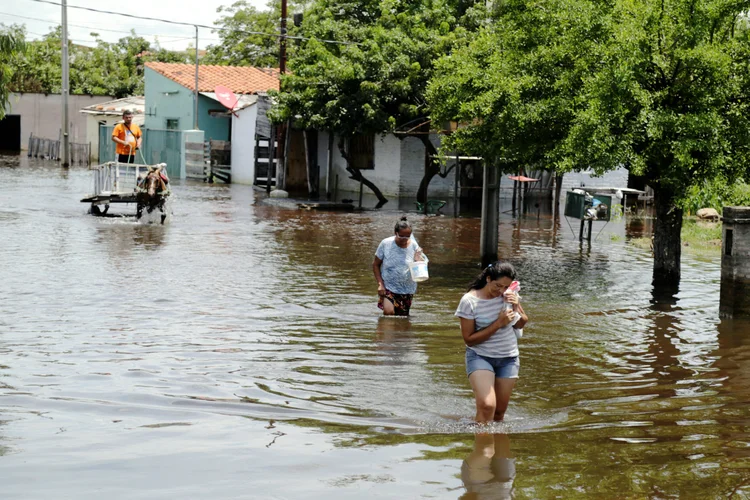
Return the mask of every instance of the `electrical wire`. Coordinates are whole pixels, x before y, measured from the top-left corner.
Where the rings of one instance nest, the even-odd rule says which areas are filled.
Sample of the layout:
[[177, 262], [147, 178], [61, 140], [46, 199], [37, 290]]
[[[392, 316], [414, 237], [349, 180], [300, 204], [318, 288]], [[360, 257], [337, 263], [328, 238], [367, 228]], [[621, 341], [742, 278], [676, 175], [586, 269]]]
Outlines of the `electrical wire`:
[[[238, 31], [246, 34], [264, 36], [280, 39], [307, 41], [315, 40], [319, 42], [325, 43], [347, 45], [360, 45], [360, 43], [331, 40], [327, 40], [315, 39], [307, 37], [286, 35], [253, 31], [247, 30], [226, 28], [208, 25], [163, 19], [118, 12], [110, 11], [88, 7], [78, 6], [68, 4], [67, 8], [83, 10], [103, 14], [114, 15], [137, 19], [161, 22], [177, 25], [209, 29], [219, 31]], [[61, 6], [61, 3], [48, 0], [28, 0], [35, 2]]]
[[[3, 12], [0, 12], [0, 15], [15, 17], [28, 20], [38, 21], [54, 25], [60, 25], [60, 21], [55, 21], [44, 19], [25, 16]], [[99, 31], [130, 34], [132, 31], [117, 30], [101, 28], [97, 26], [73, 24], [68, 23], [68, 26], [81, 28], [92, 29]], [[185, 39], [183, 35], [167, 35], [144, 33], [145, 36], [155, 36], [173, 38]]]

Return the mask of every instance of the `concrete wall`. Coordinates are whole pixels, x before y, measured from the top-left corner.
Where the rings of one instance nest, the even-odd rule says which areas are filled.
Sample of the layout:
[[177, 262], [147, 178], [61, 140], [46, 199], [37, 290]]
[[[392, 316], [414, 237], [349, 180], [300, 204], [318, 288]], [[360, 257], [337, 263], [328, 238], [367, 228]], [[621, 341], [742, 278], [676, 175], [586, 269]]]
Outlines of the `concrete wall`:
[[[180, 145], [180, 179], [191, 178], [203, 179], [203, 144], [205, 140], [204, 132], [200, 130], [186, 130], [182, 132], [182, 137]], [[191, 147], [191, 145], [197, 145], [197, 147]]]
[[564, 174], [562, 182], [562, 189], [565, 190], [582, 187], [627, 187], [629, 171], [624, 168], [620, 168], [610, 171], [599, 177], [594, 177], [590, 171], [574, 172]]
[[237, 116], [232, 118], [231, 157], [232, 183], [253, 185], [255, 174], [255, 130], [258, 106], [251, 105], [237, 112]]
[[[374, 170], [362, 170], [364, 176], [375, 183], [386, 197], [415, 197], [424, 172], [424, 146], [419, 139], [412, 137], [402, 140], [391, 134], [383, 136], [375, 135]], [[345, 169], [346, 165], [338, 149], [338, 137], [335, 137], [333, 145], [333, 163], [330, 187], [332, 194], [335, 189], [335, 179], [338, 174], [338, 193], [358, 193], [359, 183], [350, 179]], [[318, 163], [320, 167], [320, 186], [321, 194], [325, 194], [328, 145], [328, 132], [319, 131], [318, 136]], [[429, 186], [428, 194], [429, 198], [449, 196], [453, 191], [454, 176], [452, 172], [446, 179], [435, 176]], [[432, 140], [437, 144], [437, 136]], [[365, 193], [370, 190], [365, 187]]]
[[[401, 162], [400, 197], [416, 197], [418, 189], [424, 175], [424, 161], [425, 149], [422, 141], [414, 137], [410, 137], [401, 140]], [[451, 171], [445, 179], [437, 175], [433, 177], [429, 185], [427, 195], [429, 199], [445, 199], [453, 194], [455, 179], [455, 171]], [[430, 136], [432, 142], [437, 148], [440, 144], [440, 137], [434, 134]], [[448, 169], [454, 163], [450, 161], [447, 166]]]
[[725, 318], [750, 318], [750, 223], [750, 207], [723, 207], [722, 248], [720, 299], [720, 317]]
[[[59, 138], [62, 126], [62, 97], [58, 94], [44, 94], [25, 93], [21, 94], [12, 94], [5, 112], [11, 115], [21, 115], [21, 149], [27, 149], [29, 137], [32, 133], [36, 136], [55, 140]], [[78, 111], [84, 107], [113, 100], [112, 96], [70, 95], [68, 99], [68, 109], [70, 137], [71, 142], [82, 143], [88, 143], [87, 124], [86, 116]]]
[[[375, 170], [363, 170], [363, 175], [374, 182], [381, 190], [386, 197], [415, 197], [424, 172], [424, 146], [419, 139], [412, 137], [401, 140], [391, 134], [375, 137]], [[565, 174], [563, 178], [563, 191], [579, 187], [627, 187], [629, 171], [623, 167], [596, 178], [590, 171]], [[359, 191], [359, 183], [349, 179], [349, 175], [345, 170], [345, 163], [338, 150], [338, 137], [335, 137], [333, 148], [333, 164], [330, 188], [332, 194], [335, 188], [335, 179], [338, 174], [338, 192], [355, 193]], [[446, 178], [435, 176], [430, 183], [428, 190], [428, 199], [445, 199], [453, 196], [455, 177], [456, 172], [452, 171]], [[320, 167], [320, 194], [325, 195], [328, 139], [328, 132], [318, 132], [318, 163]], [[513, 183], [505, 173], [500, 181], [500, 198], [511, 198], [513, 191]], [[439, 147], [439, 137], [430, 137], [435, 145]]]

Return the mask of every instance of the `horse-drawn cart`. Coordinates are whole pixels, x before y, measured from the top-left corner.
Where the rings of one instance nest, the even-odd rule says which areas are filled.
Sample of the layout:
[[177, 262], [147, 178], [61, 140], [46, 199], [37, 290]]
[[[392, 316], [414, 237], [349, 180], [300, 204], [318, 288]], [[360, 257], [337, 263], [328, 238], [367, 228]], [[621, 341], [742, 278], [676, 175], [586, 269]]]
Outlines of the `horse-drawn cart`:
[[166, 216], [164, 205], [170, 192], [167, 186], [168, 179], [162, 173], [166, 168], [166, 164], [162, 163], [157, 165], [131, 164], [114, 161], [89, 167], [94, 174], [93, 179], [93, 193], [83, 198], [81, 202], [90, 204], [90, 214], [99, 216], [106, 215], [112, 203], [135, 203], [137, 207], [136, 216], [140, 218], [144, 208], [150, 213], [156, 208], [160, 210], [162, 224]]

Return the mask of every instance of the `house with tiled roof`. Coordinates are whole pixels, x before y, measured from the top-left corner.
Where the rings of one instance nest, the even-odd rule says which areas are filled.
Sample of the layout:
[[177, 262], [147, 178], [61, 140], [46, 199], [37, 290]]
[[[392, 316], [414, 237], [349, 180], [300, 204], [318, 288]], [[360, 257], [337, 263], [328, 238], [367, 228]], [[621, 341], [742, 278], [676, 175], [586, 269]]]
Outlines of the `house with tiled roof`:
[[[240, 97], [240, 103], [253, 100], [257, 94], [279, 89], [278, 70], [261, 69], [252, 67], [199, 65], [197, 86], [198, 100], [197, 128], [203, 131], [205, 140], [230, 140], [231, 132], [232, 114], [219, 102], [215, 93], [216, 87], [220, 85], [228, 88]], [[145, 125], [146, 129], [191, 130], [195, 128], [196, 121], [195, 110], [196, 69], [194, 65], [178, 63], [149, 62], [145, 63]]]

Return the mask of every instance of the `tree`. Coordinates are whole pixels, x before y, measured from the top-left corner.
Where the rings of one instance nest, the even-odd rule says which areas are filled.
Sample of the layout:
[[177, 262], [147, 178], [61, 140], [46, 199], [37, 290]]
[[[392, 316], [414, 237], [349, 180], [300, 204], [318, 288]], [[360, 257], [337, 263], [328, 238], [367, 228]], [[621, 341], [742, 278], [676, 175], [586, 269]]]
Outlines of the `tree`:
[[428, 114], [424, 93], [435, 60], [450, 49], [453, 42], [465, 33], [455, 17], [456, 6], [442, 0], [423, 0], [414, 2], [363, 0], [317, 0], [307, 13], [300, 32], [310, 39], [301, 43], [290, 62], [291, 73], [283, 77], [277, 104], [272, 111], [272, 117], [278, 121], [294, 120], [298, 126], [328, 131], [339, 136], [338, 147], [347, 164], [346, 168], [351, 178], [364, 184], [379, 198], [378, 208], [388, 201], [380, 191], [349, 159], [347, 143], [357, 134], [381, 134], [396, 130], [397, 126]]
[[482, 29], [475, 38], [439, 61], [437, 75], [431, 82], [427, 93], [434, 120], [457, 120], [464, 124], [448, 141], [449, 146], [471, 151], [494, 163], [539, 166], [563, 172], [592, 168], [597, 174], [624, 165], [634, 174], [643, 175], [655, 190], [654, 283], [675, 283], [679, 280], [682, 214], [679, 201], [688, 188], [719, 176], [730, 181], [747, 175], [750, 125], [748, 121], [750, 47], [747, 18], [748, 1], [730, 2], [723, 0], [653, 0], [600, 2], [595, 0], [554, 0], [533, 3], [525, 0], [507, 0], [498, 7], [492, 25]]
[[[205, 60], [206, 64], [264, 67], [279, 67], [279, 49], [280, 41], [278, 37], [259, 34], [249, 34], [250, 32], [280, 35], [280, 20], [281, 16], [280, 1], [269, 1], [265, 10], [259, 10], [249, 4], [244, 0], [240, 0], [227, 7], [223, 6], [218, 8], [217, 12], [225, 14], [216, 22], [222, 29], [213, 31], [219, 35], [221, 42], [216, 45], [209, 45]], [[288, 12], [303, 12], [305, 8], [305, 2], [291, 2], [288, 6]], [[289, 35], [294, 35], [296, 27], [289, 21], [287, 29]]]
[[[101, 40], [96, 32], [91, 34], [97, 42], [95, 48], [69, 43], [70, 90], [74, 94], [111, 95], [118, 98], [133, 95], [142, 95], [144, 90], [144, 62], [152, 60], [163, 62], [190, 62], [188, 54], [184, 52], [174, 52], [151, 46], [150, 42], [134, 32], [112, 44]], [[62, 84], [61, 63], [62, 28], [58, 26], [54, 28], [39, 41], [28, 42], [26, 52], [15, 59], [15, 70], [9, 86], [12, 91], [21, 92], [60, 93]]]
[[0, 119], [4, 118], [9, 100], [10, 89], [9, 85], [12, 80], [18, 56], [25, 50], [24, 36], [24, 32], [22, 28], [16, 25], [8, 27], [4, 25], [0, 24]]

